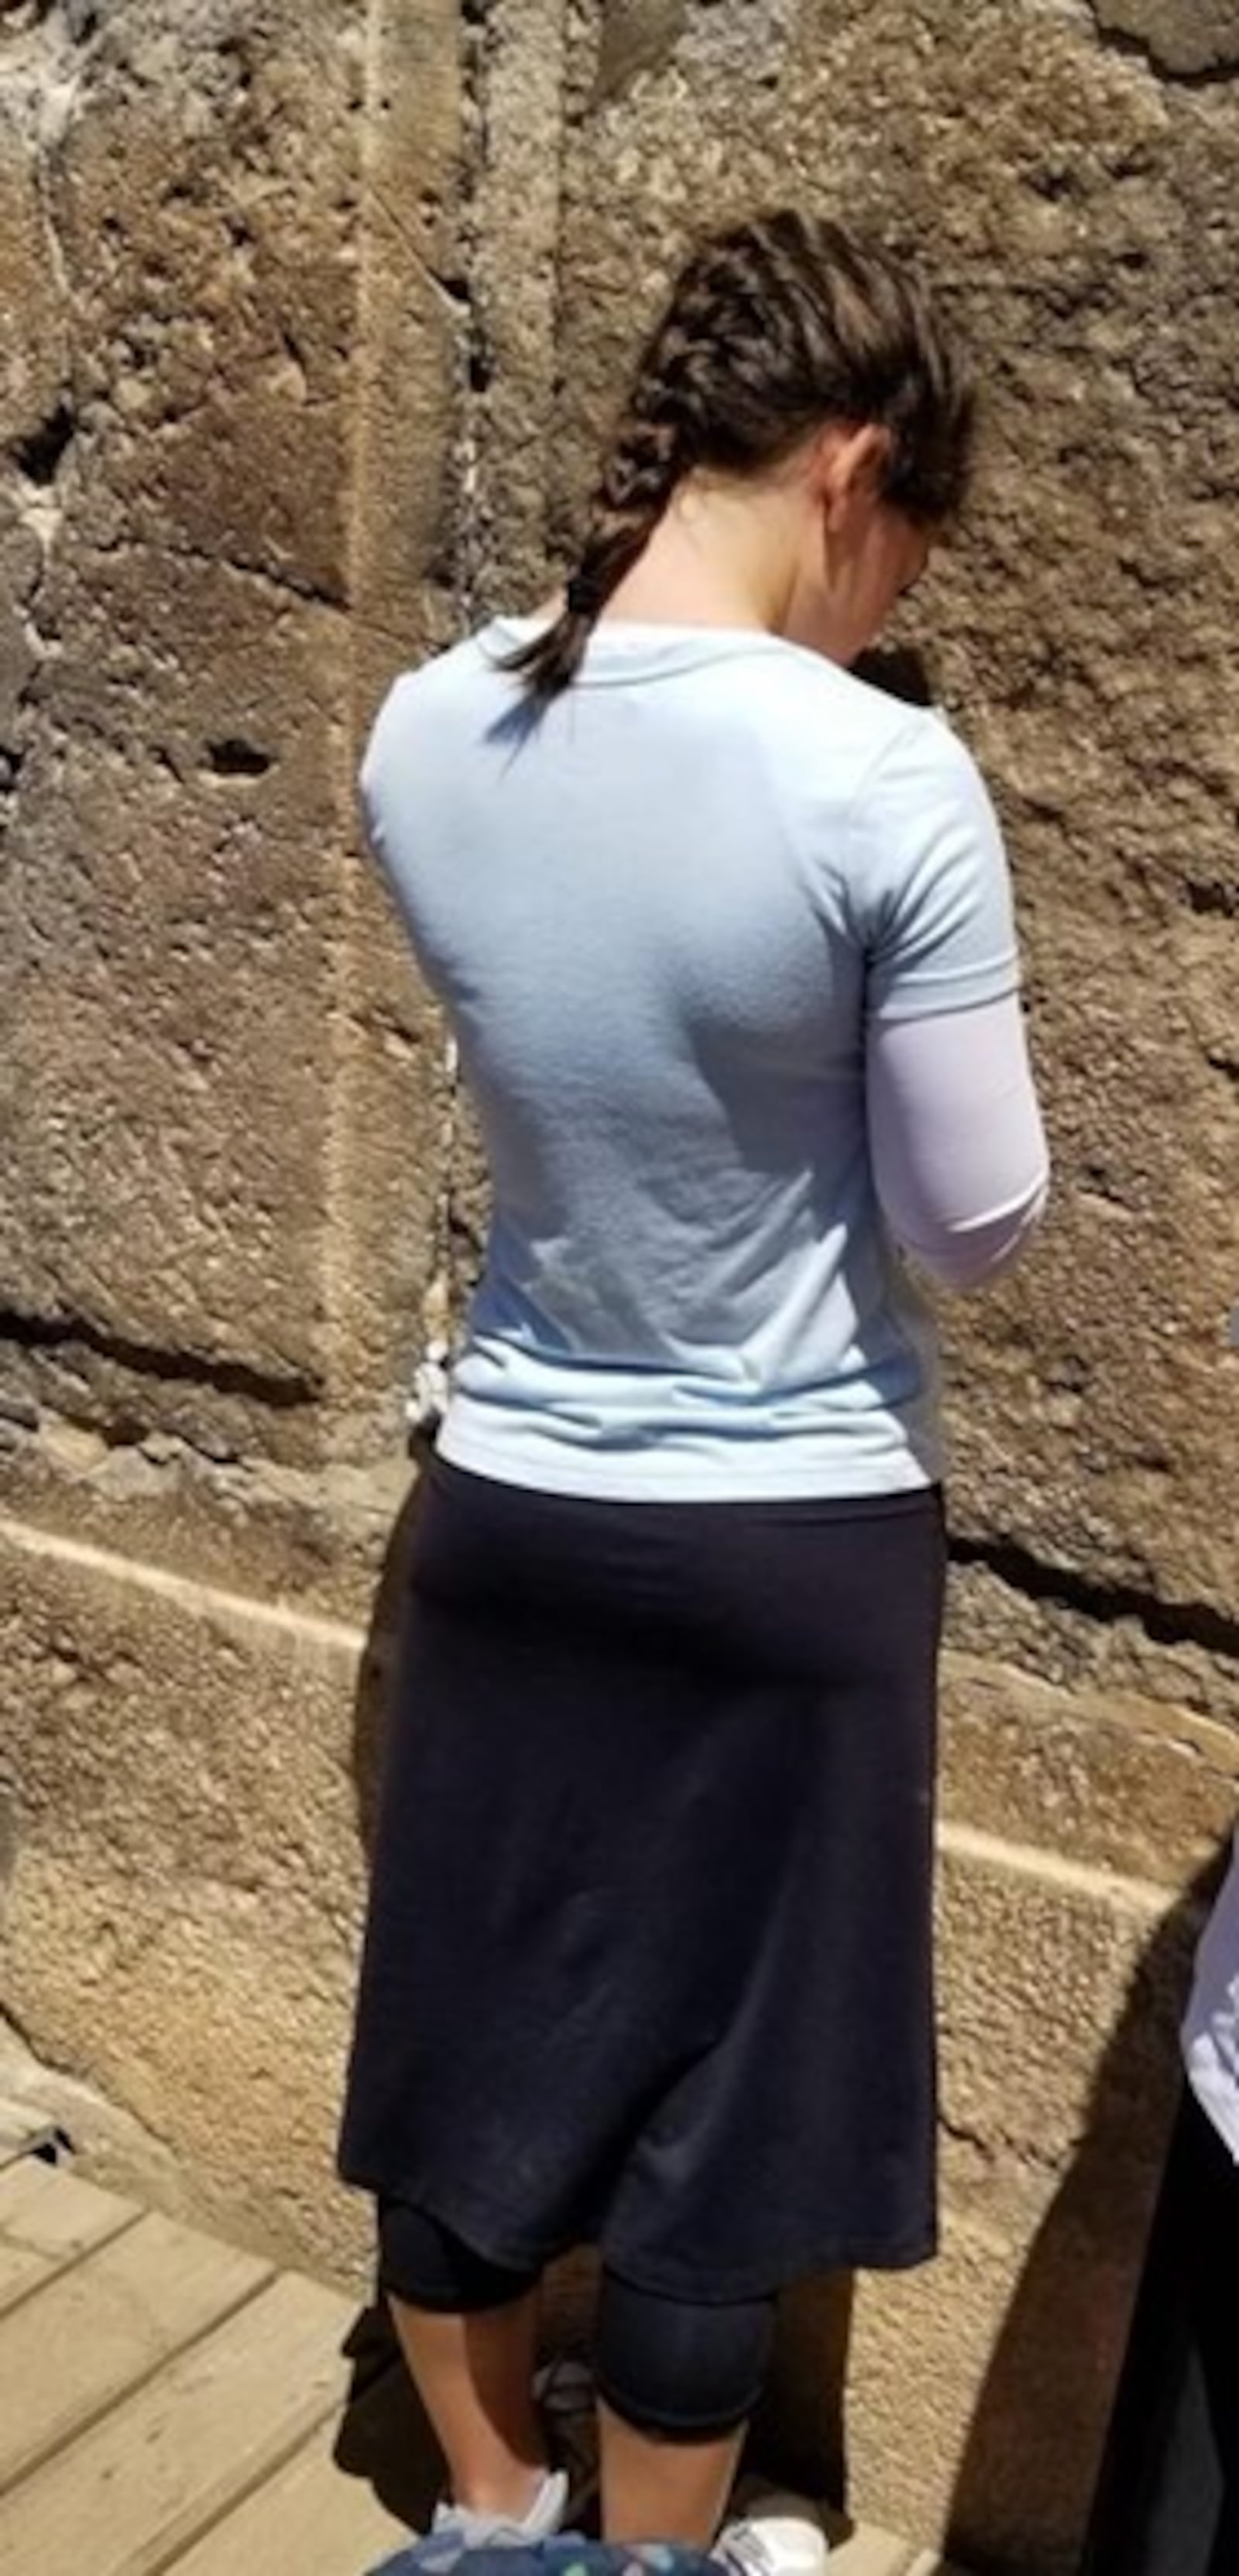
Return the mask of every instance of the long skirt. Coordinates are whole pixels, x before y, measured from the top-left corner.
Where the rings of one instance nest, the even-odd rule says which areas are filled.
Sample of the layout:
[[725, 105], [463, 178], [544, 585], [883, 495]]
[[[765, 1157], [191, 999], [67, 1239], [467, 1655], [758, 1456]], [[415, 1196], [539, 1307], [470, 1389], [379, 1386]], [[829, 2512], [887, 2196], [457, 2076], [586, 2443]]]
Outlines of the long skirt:
[[423, 2208], [485, 2256], [528, 2270], [585, 2241], [637, 2287], [707, 2302], [754, 2296], [834, 2266], [910, 2266], [934, 2250], [935, 2114], [931, 1905], [936, 1673], [945, 1556], [941, 1499], [936, 1489], [859, 1500], [622, 1504], [547, 1495], [484, 1479], [435, 1460], [419, 1520], [381, 1792], [368, 1925], [341, 2148], [345, 2179]]

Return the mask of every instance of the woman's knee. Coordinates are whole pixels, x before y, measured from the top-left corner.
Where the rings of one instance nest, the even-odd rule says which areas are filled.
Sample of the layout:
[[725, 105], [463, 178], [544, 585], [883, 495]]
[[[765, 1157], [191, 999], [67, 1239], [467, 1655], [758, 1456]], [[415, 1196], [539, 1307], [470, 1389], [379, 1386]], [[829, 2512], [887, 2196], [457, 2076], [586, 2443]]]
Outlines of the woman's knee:
[[512, 2304], [529, 2294], [537, 2285], [538, 2273], [499, 2264], [477, 2251], [426, 2211], [409, 2202], [382, 2196], [378, 2203], [379, 2285], [384, 2294], [436, 2314], [478, 2314]]
[[613, 2411], [636, 2428], [667, 2439], [706, 2440], [732, 2433], [749, 2417], [761, 2393], [772, 2344], [776, 2304], [775, 2295], [708, 2305], [647, 2292], [609, 2271], [604, 2274], [598, 2318], [597, 2371], [600, 2394]]

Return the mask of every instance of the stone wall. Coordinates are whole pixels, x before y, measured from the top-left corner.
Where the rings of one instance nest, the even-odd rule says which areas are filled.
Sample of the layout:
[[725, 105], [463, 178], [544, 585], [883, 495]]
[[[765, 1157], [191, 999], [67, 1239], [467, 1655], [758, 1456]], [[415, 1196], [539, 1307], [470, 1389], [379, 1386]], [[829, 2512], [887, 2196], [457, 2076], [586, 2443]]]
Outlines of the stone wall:
[[[1233, 1811], [1236, 1771], [1234, 1214], [1237, 427], [1230, 311], [1239, 224], [1239, 10], [1208, 0], [369, 0], [11, 0], [0, 8], [0, 183], [8, 292], [0, 392], [0, 1134], [0, 1864], [8, 2084], [49, 2099], [101, 2169], [329, 2269], [363, 2263], [363, 2225], [328, 2180], [398, 1510], [405, 1491], [399, 1389], [468, 1277], [481, 1215], [476, 1165], [441, 1040], [357, 850], [351, 784], [359, 740], [387, 675], [495, 601], [532, 595], [564, 544], [630, 331], [700, 221], [779, 196], [874, 219], [945, 279], [991, 391], [986, 477], [968, 540], [941, 563], [906, 633], [986, 764], [1010, 829], [1060, 1184], [1053, 1226], [1028, 1271], [952, 1322], [956, 1554], [942, 1808], [945, 2253], [923, 2276], [862, 2285], [852, 2323], [851, 2496], [858, 2510], [1025, 2576], [1070, 2568], [1169, 2100], [1194, 1886]], [[780, 2439], [811, 2466], [823, 2447], [838, 2316], [819, 2296], [793, 2303], [776, 2397]]]

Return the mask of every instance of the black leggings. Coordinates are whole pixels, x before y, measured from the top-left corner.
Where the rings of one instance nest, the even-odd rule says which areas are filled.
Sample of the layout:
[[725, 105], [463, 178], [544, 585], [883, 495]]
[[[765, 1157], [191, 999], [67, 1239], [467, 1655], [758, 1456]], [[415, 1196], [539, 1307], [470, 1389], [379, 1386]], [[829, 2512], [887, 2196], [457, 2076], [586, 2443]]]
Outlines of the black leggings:
[[[761, 2392], [773, 2334], [775, 2295], [709, 2305], [668, 2297], [641, 2289], [605, 2269], [598, 2310], [595, 2365], [599, 2393], [615, 2413], [636, 2428], [670, 2440], [709, 2440], [732, 2433], [749, 2417]], [[421, 2309], [443, 2314], [472, 2314], [500, 2308], [524, 2297], [537, 2286], [538, 2274], [503, 2267], [480, 2255], [423, 2210], [386, 2198], [378, 2203], [381, 2290]]]

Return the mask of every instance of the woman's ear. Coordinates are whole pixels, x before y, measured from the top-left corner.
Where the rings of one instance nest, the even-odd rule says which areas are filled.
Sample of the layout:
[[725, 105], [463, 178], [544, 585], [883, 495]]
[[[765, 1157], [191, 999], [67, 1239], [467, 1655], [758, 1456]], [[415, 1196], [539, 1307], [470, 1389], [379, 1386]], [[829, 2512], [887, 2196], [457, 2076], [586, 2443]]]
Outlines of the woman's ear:
[[815, 440], [810, 466], [816, 497], [825, 510], [828, 526], [839, 527], [858, 503], [870, 503], [880, 495], [890, 451], [890, 432], [874, 423], [853, 424], [829, 424]]

